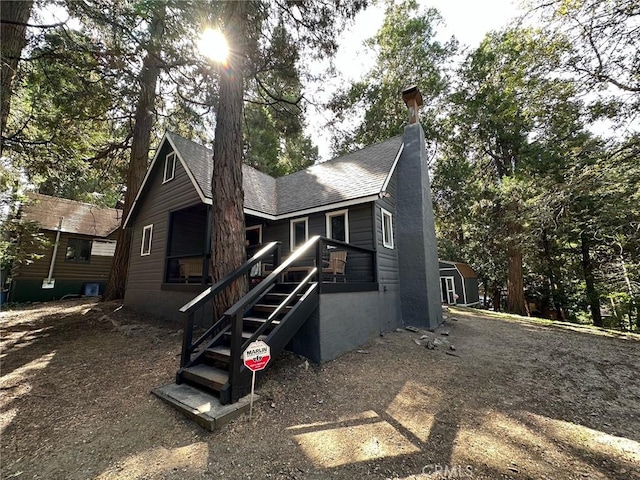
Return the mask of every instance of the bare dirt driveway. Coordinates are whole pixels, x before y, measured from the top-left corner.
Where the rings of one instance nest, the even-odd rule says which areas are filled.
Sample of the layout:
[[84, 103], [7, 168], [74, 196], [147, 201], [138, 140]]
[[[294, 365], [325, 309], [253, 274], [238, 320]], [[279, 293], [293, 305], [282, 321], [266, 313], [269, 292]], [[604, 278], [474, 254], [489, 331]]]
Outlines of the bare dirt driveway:
[[291, 354], [280, 355], [257, 388], [261, 396], [251, 420], [244, 416], [213, 434], [202, 429], [151, 395], [150, 389], [173, 381], [180, 347], [179, 326], [159, 322], [111, 304], [77, 299], [0, 312], [2, 349], [0, 395], [1, 477], [25, 479], [402, 479], [459, 478], [490, 479], [640, 479], [640, 340], [638, 336], [606, 333], [590, 329], [499, 317], [472, 310], [452, 310], [445, 325], [435, 332], [394, 331], [326, 365], [314, 366]]

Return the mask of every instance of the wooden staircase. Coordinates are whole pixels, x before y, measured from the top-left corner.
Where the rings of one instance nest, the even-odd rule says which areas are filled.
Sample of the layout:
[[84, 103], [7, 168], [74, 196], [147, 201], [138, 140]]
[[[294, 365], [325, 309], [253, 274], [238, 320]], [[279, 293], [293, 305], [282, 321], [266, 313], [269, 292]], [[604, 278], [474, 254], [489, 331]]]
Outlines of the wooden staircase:
[[[208, 289], [182, 308], [182, 312], [188, 314], [185, 322], [181, 366], [176, 375], [176, 384], [185, 383], [203, 390], [216, 393], [222, 404], [232, 403], [250, 392], [251, 372], [243, 365], [242, 354], [252, 341], [262, 340], [270, 346], [272, 359], [277, 356], [318, 306], [317, 268], [310, 268], [308, 273], [300, 282], [286, 283], [282, 281], [288, 268], [304, 254], [305, 249], [311, 249], [320, 237], [314, 237], [282, 264], [278, 265], [277, 243], [269, 244], [229, 276]], [[236, 278], [249, 272], [252, 266], [274, 253], [274, 271], [233, 306], [199, 338], [193, 341], [194, 314]]]
[[[260, 298], [256, 304], [243, 315], [241, 336], [243, 345], [248, 342], [258, 340], [264, 341], [270, 345], [272, 358], [278, 354], [317, 306], [317, 302], [312, 301], [315, 284], [308, 284], [303, 292], [293, 293], [300, 284], [294, 283], [281, 283], [276, 285]], [[230, 373], [232, 369], [231, 353], [232, 333], [231, 328], [227, 328], [221, 336], [209, 342], [195, 353], [197, 359], [188, 366], [182, 368], [178, 371], [176, 383], [186, 383], [219, 394], [222, 404], [233, 400], [230, 392], [234, 390], [236, 399], [246, 394], [250, 386], [250, 373], [242, 367], [239, 372], [241, 376], [236, 381], [232, 390], [230, 380]], [[286, 299], [291, 296], [290, 302], [286, 306], [279, 308]], [[307, 305], [299, 305], [303, 297]], [[285, 322], [288, 328], [283, 328]]]

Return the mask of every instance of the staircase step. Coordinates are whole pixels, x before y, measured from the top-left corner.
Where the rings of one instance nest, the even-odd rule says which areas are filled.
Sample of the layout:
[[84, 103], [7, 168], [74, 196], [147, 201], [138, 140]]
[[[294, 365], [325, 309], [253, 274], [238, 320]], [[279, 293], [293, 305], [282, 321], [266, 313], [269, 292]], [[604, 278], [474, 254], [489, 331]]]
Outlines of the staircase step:
[[[250, 316], [248, 316], [243, 319], [246, 323], [252, 326], [257, 328], [265, 323], [266, 323], [267, 319], [265, 318]], [[280, 321], [278, 320], [274, 320], [269, 324], [274, 328], [275, 328], [275, 326], [279, 325]]]
[[274, 287], [269, 293], [271, 294], [276, 293], [291, 293], [298, 285], [299, 284], [294, 282], [288, 283], [290, 282], [286, 282], [284, 283], [279, 283], [276, 285]]
[[[290, 295], [290, 292], [268, 292], [270, 293], [266, 294], [264, 298], [270, 298], [279, 299], [279, 301], [281, 301], [285, 298]], [[295, 296], [299, 298], [303, 295], [299, 293]]]
[[212, 366], [204, 364], [201, 364], [183, 369], [181, 372], [182, 377], [187, 380], [206, 387], [212, 390], [220, 391], [228, 382], [228, 372]]
[[205, 352], [205, 357], [212, 360], [216, 360], [227, 363], [229, 362], [230, 354], [230, 346], [219, 345], [214, 347], [208, 348]]
[[[264, 304], [257, 304], [253, 306], [254, 311], [265, 312], [272, 312], [279, 306], [277, 305], [272, 305], [266, 304], [262, 303]], [[285, 306], [285, 310], [289, 310], [294, 307], [290, 305], [286, 307]]]
[[212, 431], [219, 429], [227, 423], [250, 409], [250, 394], [233, 404], [222, 405], [219, 398], [215, 395], [186, 384], [171, 384], [152, 390], [152, 393], [190, 418], [204, 428]]
[[[246, 331], [242, 331], [242, 336], [243, 340], [247, 340], [248, 339], [252, 336], [254, 332]], [[259, 335], [257, 339], [258, 340], [263, 340], [268, 336], [266, 335]], [[229, 340], [231, 336], [231, 333], [226, 331], [225, 336]]]

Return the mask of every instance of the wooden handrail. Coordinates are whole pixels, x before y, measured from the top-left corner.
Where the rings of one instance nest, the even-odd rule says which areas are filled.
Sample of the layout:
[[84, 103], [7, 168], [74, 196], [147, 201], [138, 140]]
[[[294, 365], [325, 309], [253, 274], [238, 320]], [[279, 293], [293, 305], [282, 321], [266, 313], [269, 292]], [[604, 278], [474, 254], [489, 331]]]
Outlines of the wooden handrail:
[[233, 281], [240, 276], [249, 272], [255, 264], [262, 260], [263, 257], [274, 250], [277, 246], [279, 242], [271, 242], [264, 247], [259, 251], [250, 259], [241, 266], [213, 285], [205, 290], [192, 300], [178, 310], [182, 313], [188, 313], [198, 308], [229, 285]]
[[194, 315], [195, 310], [202, 307], [209, 300], [226, 288], [229, 284], [242, 275], [247, 274], [255, 264], [261, 261], [264, 257], [278, 248], [279, 242], [271, 242], [258, 251], [257, 253], [241, 266], [215, 284], [208, 288], [192, 300], [178, 310], [182, 313], [186, 313], [183, 329], [183, 342], [181, 356], [181, 367], [184, 367], [191, 363], [191, 356], [195, 348], [214, 332], [221, 324], [221, 322], [228, 321], [228, 317], [225, 315], [220, 319], [202, 335], [198, 339], [195, 344], [193, 343]]
[[246, 306], [259, 299], [263, 294], [271, 285], [281, 275], [294, 263], [298, 260], [315, 244], [320, 240], [321, 236], [314, 236], [300, 247], [261, 282], [244, 297], [226, 311], [225, 315], [233, 317], [240, 311], [244, 311]]
[[365, 253], [375, 253], [377, 250], [364, 247], [357, 246], [353, 244], [337, 240], [332, 239], [325, 237], [321, 237], [323, 243], [329, 245], [333, 245], [343, 247], [349, 250], [353, 250], [358, 251]]

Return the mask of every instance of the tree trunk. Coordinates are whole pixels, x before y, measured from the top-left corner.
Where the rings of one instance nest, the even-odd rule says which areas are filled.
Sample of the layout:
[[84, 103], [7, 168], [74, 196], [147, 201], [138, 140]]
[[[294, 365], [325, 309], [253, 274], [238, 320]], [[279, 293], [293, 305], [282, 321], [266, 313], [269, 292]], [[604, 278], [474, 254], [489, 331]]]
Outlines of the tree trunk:
[[564, 296], [562, 291], [562, 287], [559, 287], [557, 280], [560, 276], [556, 274], [556, 263], [553, 258], [550, 243], [546, 229], [542, 230], [543, 253], [546, 265], [546, 270], [549, 292], [548, 299], [545, 301], [552, 306], [555, 313], [555, 319], [564, 321], [565, 319], [564, 309], [561, 300]]
[[[122, 223], [127, 218], [147, 170], [149, 154], [154, 105], [156, 96], [156, 86], [161, 64], [160, 59], [160, 43], [164, 29], [166, 4], [162, 2], [154, 12], [153, 18], [149, 27], [150, 41], [140, 75], [140, 93], [135, 115], [130, 161], [128, 170]], [[115, 299], [124, 298], [133, 231], [130, 227], [125, 229], [121, 225], [107, 286], [103, 299], [107, 301]]]
[[[230, 58], [220, 69], [219, 102], [216, 115], [212, 185], [213, 206], [212, 231], [211, 272], [214, 283], [224, 277], [246, 261], [245, 234], [245, 225], [243, 208], [244, 196], [242, 181], [242, 123], [244, 80], [244, 35], [247, 25], [247, 2], [232, 2], [225, 3], [226, 33], [227, 41], [230, 47]], [[214, 314], [217, 319], [248, 291], [247, 277], [243, 276], [234, 282], [214, 300]]]
[[516, 240], [510, 240], [508, 251], [508, 271], [507, 312], [522, 315], [527, 315], [525, 304], [523, 277], [523, 270], [522, 251], [519, 245], [516, 244]]
[[[33, 0], [20, 0], [16, 1], [3, 1], [0, 10], [1, 27], [0, 34], [1, 88], [0, 135], [4, 136], [7, 119], [9, 114], [13, 80], [15, 76], [22, 51], [26, 43], [26, 25], [30, 17], [33, 4]], [[0, 145], [0, 155], [2, 147], [3, 141]]]
[[600, 310], [600, 302], [598, 292], [596, 291], [593, 270], [593, 264], [591, 260], [589, 251], [590, 247], [588, 237], [586, 233], [582, 231], [581, 236], [581, 243], [582, 265], [586, 288], [586, 295], [592, 317], [593, 324], [599, 327], [603, 327], [603, 323]]
[[629, 330], [633, 330], [633, 313], [635, 308], [634, 295], [632, 286], [628, 271], [626, 267], [626, 263], [624, 257], [624, 251], [622, 245], [618, 243], [619, 253], [619, 259], [625, 283], [629, 297], [628, 313], [629, 325]]
[[492, 300], [493, 310], [498, 313], [501, 309], [501, 304], [502, 290], [500, 284], [496, 283], [494, 286], [493, 291]]

